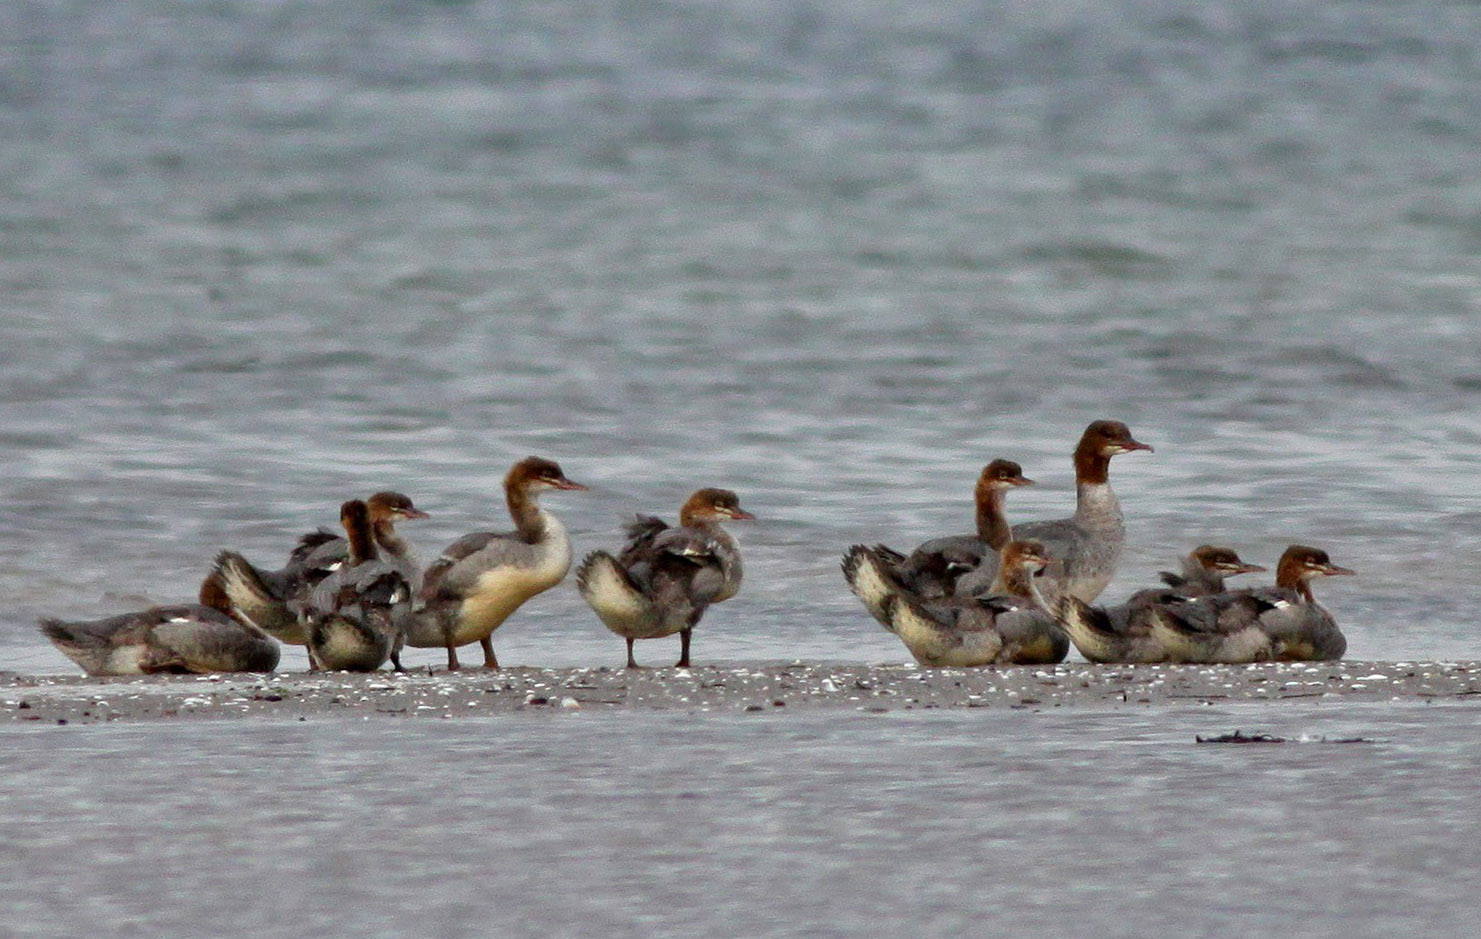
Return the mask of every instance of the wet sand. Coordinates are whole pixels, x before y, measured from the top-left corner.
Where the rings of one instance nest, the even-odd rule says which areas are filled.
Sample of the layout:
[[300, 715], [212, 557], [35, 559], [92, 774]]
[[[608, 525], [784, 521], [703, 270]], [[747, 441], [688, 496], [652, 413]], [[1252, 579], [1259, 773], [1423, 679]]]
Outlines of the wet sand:
[[1481, 700], [1481, 662], [1343, 662], [1329, 663], [1267, 663], [1245, 666], [1152, 665], [1107, 666], [1078, 663], [974, 669], [926, 669], [903, 664], [805, 663], [735, 663], [680, 669], [573, 668], [390, 672], [92, 678], [81, 676], [27, 676], [0, 671], [0, 714], [8, 721], [56, 724], [256, 718], [309, 720], [322, 717], [449, 718], [531, 712], [578, 713], [585, 710], [675, 710], [746, 713], [828, 709], [880, 712], [940, 708], [990, 708], [1036, 710], [1059, 708], [1155, 708], [1160, 705], [1249, 701], [1354, 701]]

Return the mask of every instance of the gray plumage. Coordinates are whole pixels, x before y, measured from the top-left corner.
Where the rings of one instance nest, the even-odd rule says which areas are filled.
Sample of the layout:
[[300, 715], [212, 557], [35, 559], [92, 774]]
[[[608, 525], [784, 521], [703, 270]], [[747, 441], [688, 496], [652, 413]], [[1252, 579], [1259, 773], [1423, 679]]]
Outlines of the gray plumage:
[[[1115, 455], [1136, 450], [1151, 451], [1151, 447], [1135, 440], [1126, 425], [1117, 421], [1096, 421], [1087, 426], [1074, 453], [1077, 487], [1076, 513], [1069, 518], [1020, 524], [1012, 527], [1013, 539], [1040, 541], [1056, 561], [1043, 571], [1040, 588], [1046, 602], [1054, 609], [1065, 596], [1073, 596], [1087, 603], [1097, 598], [1115, 574], [1126, 535], [1121, 505], [1108, 480], [1109, 460]], [[979, 566], [956, 581], [955, 594], [966, 597], [985, 594], [997, 575], [996, 558], [986, 555]]]
[[341, 515], [348, 533], [349, 553], [346, 561], [315, 585], [307, 602], [290, 601], [305, 629], [310, 656], [319, 667], [328, 670], [373, 671], [390, 659], [400, 671], [399, 655], [411, 611], [412, 589], [398, 566], [378, 558], [365, 502], [353, 499], [343, 505]]
[[710, 605], [724, 601], [738, 592], [744, 573], [736, 540], [719, 524], [722, 519], [748, 519], [753, 517], [742, 509], [733, 491], [704, 488], [693, 493], [681, 509], [679, 527], [672, 527], [655, 516], [639, 515], [626, 529], [627, 539], [617, 556], [598, 550], [584, 558], [576, 573], [578, 590], [605, 625], [627, 641], [627, 667], [638, 667], [633, 654], [633, 641], [679, 634], [681, 638], [680, 668], [689, 665], [690, 634]]
[[1331, 614], [1313, 599], [1309, 580], [1319, 576], [1352, 575], [1352, 570], [1332, 564], [1325, 551], [1302, 545], [1290, 545], [1277, 564], [1276, 586], [1230, 591], [1154, 604], [1156, 632], [1175, 660], [1199, 662], [1243, 662], [1267, 659], [1328, 661], [1342, 658], [1348, 643]]
[[441, 647], [447, 649], [448, 669], [460, 668], [456, 647], [478, 641], [483, 651], [485, 668], [499, 668], [492, 645], [491, 634], [528, 599], [556, 585], [564, 578], [571, 564], [571, 545], [563, 524], [537, 504], [541, 492], [551, 490], [582, 490], [586, 487], [567, 479], [556, 462], [537, 457], [527, 457], [513, 465], [504, 481], [506, 502], [516, 527], [510, 532], [479, 532], [466, 535], [449, 545], [424, 573], [408, 631], [407, 644], [417, 647]]
[[196, 604], [157, 607], [99, 620], [66, 622], [52, 618], [39, 621], [42, 631], [55, 646], [92, 676], [167, 673], [270, 672], [277, 666], [280, 654], [278, 643], [260, 630], [240, 622], [212, 607]]

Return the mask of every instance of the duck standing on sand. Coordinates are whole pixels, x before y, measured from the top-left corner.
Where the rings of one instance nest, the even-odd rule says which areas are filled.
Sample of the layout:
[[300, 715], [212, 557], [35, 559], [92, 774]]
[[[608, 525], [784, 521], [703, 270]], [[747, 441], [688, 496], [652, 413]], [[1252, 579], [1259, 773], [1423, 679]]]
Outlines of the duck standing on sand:
[[[345, 537], [322, 528], [301, 536], [283, 568], [273, 572], [257, 568], [238, 552], [222, 550], [205, 580], [226, 596], [233, 614], [289, 644], [308, 645], [305, 627], [292, 607], [301, 608], [310, 602], [315, 586], [344, 564], [349, 555], [349, 543]], [[394, 529], [395, 520], [428, 519], [427, 513], [417, 509], [410, 498], [396, 491], [377, 492], [366, 500], [374, 540], [382, 560], [397, 568], [414, 588], [422, 576], [409, 543]]]
[[719, 522], [726, 520], [747, 520], [755, 517], [742, 509], [734, 491], [707, 487], [694, 492], [681, 507], [678, 527], [671, 527], [654, 516], [639, 516], [627, 529], [628, 539], [617, 557], [600, 550], [586, 555], [575, 574], [579, 591], [607, 627], [627, 641], [627, 668], [637, 668], [633, 648], [635, 640], [681, 635], [681, 656], [675, 667], [689, 667], [692, 630], [710, 604], [725, 601], [738, 591], [743, 574], [738, 544]]
[[39, 627], [61, 652], [93, 676], [106, 676], [169, 673], [273, 672], [280, 659], [279, 643], [260, 629], [231, 617], [227, 599], [209, 584], [203, 586], [200, 603], [157, 607], [99, 620], [66, 622], [55, 619], [42, 619]]
[[341, 520], [347, 534], [348, 554], [346, 561], [314, 587], [308, 603], [294, 603], [305, 630], [310, 658], [320, 669], [369, 672], [377, 669], [390, 658], [397, 671], [404, 671], [398, 659], [411, 609], [412, 593], [409, 581], [397, 566], [379, 559], [368, 504], [352, 499], [342, 505]]
[[[891, 628], [889, 608], [893, 593], [904, 592], [926, 600], [952, 596], [957, 578], [980, 565], [985, 556], [995, 556], [1012, 539], [1004, 508], [1007, 491], [1034, 483], [1023, 475], [1019, 463], [995, 458], [981, 470], [974, 492], [977, 533], [935, 538], [923, 543], [907, 556], [882, 544], [871, 547], [856, 544], [845, 553], [844, 570], [851, 587], [873, 617], [887, 629]], [[852, 572], [862, 572], [857, 580]]]
[[1276, 569], [1276, 586], [1224, 592], [1154, 605], [1156, 633], [1174, 661], [1201, 662], [1245, 662], [1273, 658], [1284, 661], [1335, 661], [1345, 654], [1347, 641], [1331, 614], [1316, 602], [1309, 583], [1313, 577], [1351, 575], [1356, 572], [1333, 564], [1324, 550], [1304, 545], [1290, 545], [1281, 556]]
[[583, 490], [588, 487], [567, 479], [557, 462], [531, 456], [514, 464], [504, 479], [505, 499], [516, 529], [509, 532], [480, 532], [466, 535], [448, 546], [424, 573], [407, 641], [412, 647], [446, 647], [450, 671], [460, 668], [456, 647], [478, 641], [484, 652], [484, 667], [498, 669], [490, 635], [525, 601], [561, 582], [570, 568], [573, 553], [565, 527], [537, 502], [541, 492]]
[[990, 593], [980, 598], [928, 601], [907, 592], [896, 593], [888, 604], [892, 628], [920, 664], [932, 667], [967, 667], [994, 664], [1054, 663], [1063, 660], [1070, 643], [1051, 615], [1043, 610], [1035, 591], [1034, 575], [1052, 561], [1041, 544], [1033, 541], [1013, 540], [1000, 551], [999, 575]]

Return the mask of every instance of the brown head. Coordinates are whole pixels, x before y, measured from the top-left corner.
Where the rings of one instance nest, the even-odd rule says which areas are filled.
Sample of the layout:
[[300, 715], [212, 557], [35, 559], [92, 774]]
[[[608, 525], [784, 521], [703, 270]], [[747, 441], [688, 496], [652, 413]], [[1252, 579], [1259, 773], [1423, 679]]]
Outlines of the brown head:
[[1004, 490], [1009, 488], [1033, 485], [1035, 481], [1024, 476], [1020, 465], [1012, 460], [995, 459], [984, 467], [977, 482], [977, 489], [979, 493], [985, 490]]
[[1098, 420], [1087, 426], [1075, 450], [1074, 459], [1077, 481], [1087, 483], [1103, 483], [1107, 481], [1110, 458], [1118, 454], [1139, 450], [1153, 452], [1152, 446], [1136, 441], [1124, 422], [1109, 420]]
[[1325, 550], [1303, 545], [1290, 545], [1282, 555], [1277, 565], [1276, 586], [1298, 591], [1309, 601], [1313, 600], [1309, 583], [1311, 577], [1353, 575], [1355, 571], [1332, 564]]
[[737, 494], [731, 490], [716, 488], [704, 488], [696, 491], [690, 495], [681, 508], [680, 513], [680, 526], [687, 526], [702, 520], [750, 520], [756, 517], [741, 508]]
[[1051, 563], [1052, 559], [1042, 542], [1034, 540], [1013, 540], [1004, 545], [1000, 552], [999, 571], [993, 585], [993, 591], [1006, 593], [1021, 597], [1033, 597], [1031, 578]]
[[366, 502], [373, 523], [402, 520], [425, 519], [430, 516], [415, 507], [411, 499], [405, 495], [391, 490], [374, 493]]
[[1243, 562], [1233, 549], [1202, 544], [1189, 555], [1205, 570], [1228, 576], [1266, 571], [1264, 567]]
[[1000, 551], [1000, 562], [1004, 568], [1015, 567], [1033, 573], [1051, 564], [1052, 558], [1043, 544], [1036, 540], [1027, 539], [1011, 541]]
[[586, 486], [567, 479], [559, 465], [555, 461], [533, 456], [529, 456], [515, 463], [506, 476], [505, 483], [506, 490], [511, 491], [517, 489], [529, 492], [535, 492], [547, 490], [587, 490]]

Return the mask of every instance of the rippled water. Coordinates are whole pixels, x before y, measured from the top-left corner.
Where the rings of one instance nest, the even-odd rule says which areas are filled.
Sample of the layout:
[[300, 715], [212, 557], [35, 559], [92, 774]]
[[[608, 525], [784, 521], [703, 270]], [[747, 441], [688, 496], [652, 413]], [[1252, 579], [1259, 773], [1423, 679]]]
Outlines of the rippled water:
[[[210, 557], [228, 545], [270, 563], [350, 496], [399, 487], [435, 516], [407, 530], [428, 557], [464, 531], [505, 525], [498, 482], [509, 463], [531, 451], [553, 457], [594, 492], [550, 497], [581, 551], [614, 544], [627, 512], [672, 511], [692, 487], [728, 485], [761, 520], [738, 529], [747, 559], [746, 587], [700, 626], [695, 660], [904, 658], [846, 592], [836, 558], [851, 541], [912, 542], [969, 524], [971, 481], [991, 457], [1016, 458], [1041, 485], [1009, 503], [1018, 520], [1068, 514], [1072, 441], [1091, 418], [1121, 417], [1158, 452], [1118, 458], [1113, 476], [1128, 513], [1129, 549], [1107, 599], [1125, 596], [1199, 542], [1222, 542], [1267, 565], [1292, 540], [1320, 544], [1361, 576], [1320, 586], [1361, 659], [1474, 657], [1479, 545], [1473, 455], [1481, 441], [1481, 176], [1481, 8], [1457, 3], [1007, 3], [323, 2], [314, 4], [121, 0], [116, 3], [0, 6], [0, 669], [72, 671], [33, 629], [36, 616], [90, 617], [191, 596]], [[1085, 815], [1147, 748], [1077, 743], [1069, 728], [1009, 772], [1014, 798], [901, 823], [938, 792], [925, 751], [947, 757], [954, 801], [1002, 781], [984, 725], [956, 723], [941, 743], [903, 731], [877, 748], [872, 723], [715, 726], [659, 718], [683, 750], [614, 721], [585, 721], [552, 743], [535, 723], [404, 729], [341, 749], [338, 728], [108, 729], [68, 738], [12, 732], [10, 742], [83, 770], [71, 800], [125, 764], [136, 789], [70, 810], [98, 898], [69, 925], [120, 911], [164, 925], [199, 922], [179, 908], [140, 914], [161, 882], [191, 888], [233, 868], [231, 850], [287, 865], [223, 899], [225, 912], [336, 931], [327, 909], [403, 914], [409, 893], [435, 900], [450, 922], [587, 923], [615, 908], [632, 927], [771, 923], [761, 901], [779, 894], [840, 925], [889, 921], [927, 935], [961, 931], [960, 904], [1025, 925], [1038, 905], [1066, 903], [1092, 917], [1131, 892], [1139, 907], [1302, 915], [1299, 897], [1385, 924], [1379, 898], [1451, 900], [1443, 854], [1429, 858], [1385, 809], [1431, 804], [1415, 779], [1448, 778], [1454, 767], [1389, 750], [1281, 750], [1273, 781], [1218, 772], [1243, 756], [1157, 756], [1173, 790], [1136, 790], [1140, 800], [1195, 799], [1234, 829], [1236, 863], [1210, 848], [1197, 812]], [[621, 648], [568, 587], [538, 598], [497, 634], [501, 661], [529, 665], [620, 664]], [[146, 842], [162, 876], [117, 884], [136, 833], [205, 817], [187, 838]], [[1355, 786], [1374, 758], [1397, 774], [1349, 814], [1322, 789]], [[1037, 784], [1094, 755], [1068, 810], [1036, 797]], [[654, 805], [640, 770], [603, 782], [601, 765], [644, 766], [652, 753], [675, 778]], [[440, 797], [449, 770], [413, 757], [428, 747], [466, 747], [455, 799]], [[198, 790], [159, 770], [179, 761], [214, 782]], [[979, 865], [943, 882], [938, 858], [955, 852]], [[1102, 876], [1131, 847], [1143, 880]], [[77, 895], [69, 872], [52, 867], [44, 882]], [[779, 836], [792, 846], [778, 867], [764, 847]], [[431, 856], [466, 878], [405, 864]], [[1358, 841], [1393, 863], [1359, 865]], [[279, 799], [278, 769], [304, 765]], [[1025, 815], [1054, 836], [1023, 839]]]
[[[743, 718], [667, 713], [524, 717], [491, 720], [274, 723], [0, 729], [7, 756], [0, 829], [15, 876], [0, 884], [0, 900], [26, 936], [260, 934], [300, 935], [673, 935], [954, 936], [1026, 932], [1116, 936], [1257, 934], [1386, 936], [1467, 934], [1480, 860], [1474, 810], [1474, 766], [1481, 757], [1475, 708], [1460, 706], [1263, 706], [1132, 711], [776, 714]], [[1269, 746], [1199, 746], [1193, 738], [1241, 728], [1309, 740]], [[1315, 743], [1319, 738], [1366, 738], [1366, 743]]]
[[[668, 511], [699, 484], [732, 486], [764, 521], [742, 529], [750, 577], [742, 594], [703, 624], [700, 657], [899, 659], [903, 650], [864, 618], [836, 572], [840, 549], [861, 539], [903, 544], [968, 525], [974, 474], [992, 456], [1017, 458], [1042, 486], [1011, 501], [1016, 519], [1065, 515], [1073, 498], [1067, 453], [1090, 418], [1121, 417], [1158, 451], [1116, 461], [1131, 543], [1110, 600], [1136, 589], [1198, 542], [1224, 542], [1267, 564], [1291, 541], [1316, 542], [1363, 576], [1322, 589], [1362, 658], [1471, 656], [1479, 516], [1472, 500], [1481, 374], [1481, 178], [1474, 173], [1481, 93], [1475, 6], [1318, 3], [1287, 11], [1252, 2], [1197, 9], [1165, 2], [971, 7], [940, 3], [446, 3], [196, 4], [143, 0], [96, 6], [17, 5], [0, 13], [0, 342], [0, 655], [21, 671], [71, 670], [32, 630], [38, 614], [84, 617], [189, 597], [212, 554], [231, 545], [268, 564], [349, 496], [400, 487], [436, 516], [411, 532], [427, 556], [463, 532], [505, 524], [497, 480], [525, 452], [553, 456], [596, 493], [550, 499], [584, 550], [615, 543], [626, 512]], [[501, 659], [524, 664], [619, 662], [621, 651], [569, 588], [542, 598], [500, 631]]]

